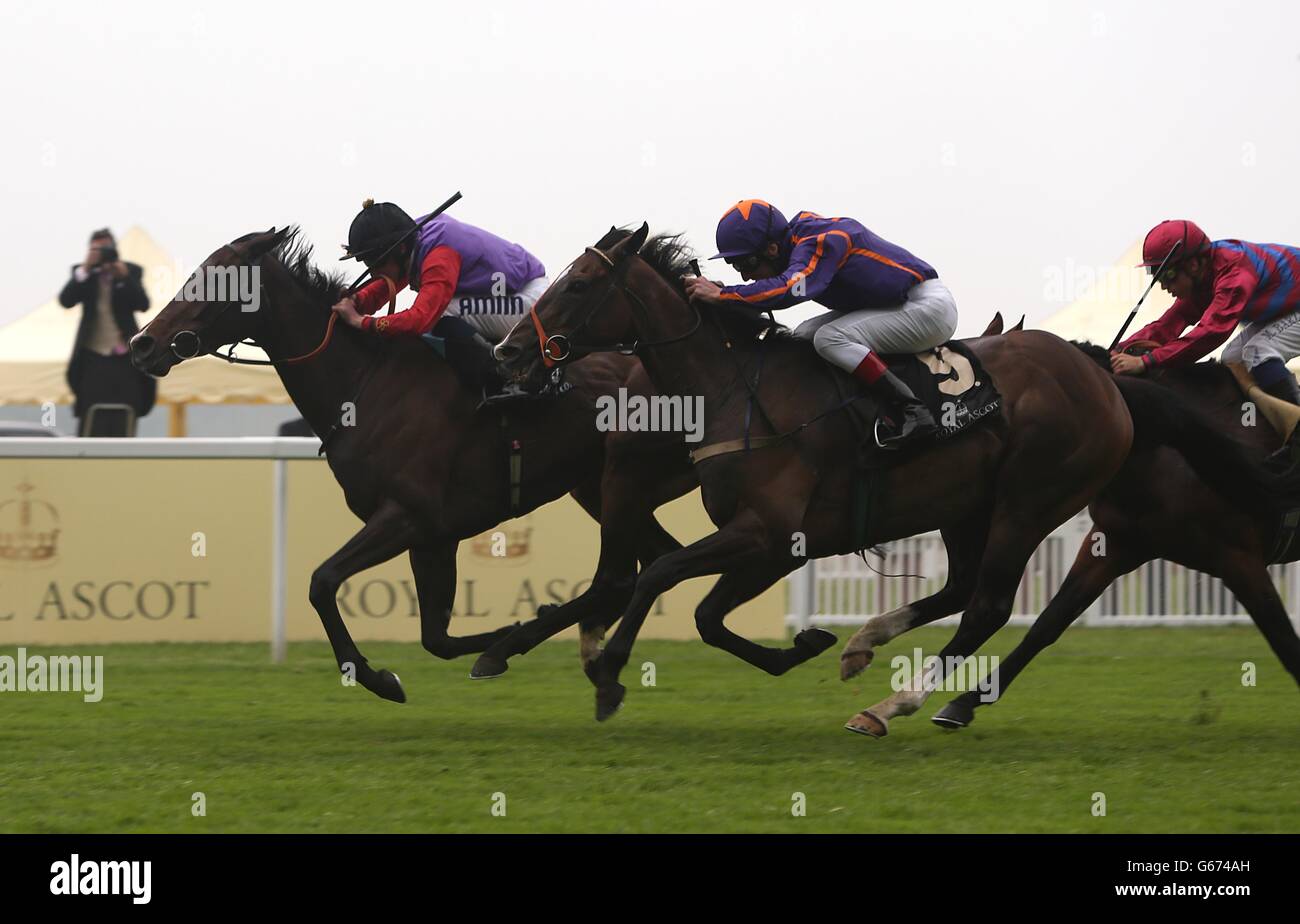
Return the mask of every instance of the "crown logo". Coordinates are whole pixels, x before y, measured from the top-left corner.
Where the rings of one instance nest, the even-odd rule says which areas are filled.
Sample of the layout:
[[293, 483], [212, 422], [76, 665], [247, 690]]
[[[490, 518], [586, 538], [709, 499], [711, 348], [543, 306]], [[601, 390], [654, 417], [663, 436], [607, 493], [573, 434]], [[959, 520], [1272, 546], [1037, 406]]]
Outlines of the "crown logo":
[[48, 502], [31, 497], [35, 487], [25, 482], [17, 485], [18, 497], [0, 503], [0, 560], [16, 562], [37, 562], [53, 560], [57, 554], [57, 542], [60, 531], [57, 511]]
[[508, 526], [503, 526], [491, 531], [483, 533], [473, 538], [470, 543], [471, 553], [477, 556], [500, 561], [509, 560], [516, 563], [530, 553], [532, 527], [521, 521]]

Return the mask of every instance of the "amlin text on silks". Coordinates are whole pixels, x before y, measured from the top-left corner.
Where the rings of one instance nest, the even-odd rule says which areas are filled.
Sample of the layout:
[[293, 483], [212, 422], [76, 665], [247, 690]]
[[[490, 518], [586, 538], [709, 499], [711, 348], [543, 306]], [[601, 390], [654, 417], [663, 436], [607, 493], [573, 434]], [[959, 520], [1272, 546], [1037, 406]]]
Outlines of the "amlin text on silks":
[[28, 655], [26, 648], [19, 647], [16, 656], [0, 655], [0, 693], [21, 692], [81, 692], [85, 702], [99, 702], [103, 695], [103, 656]]

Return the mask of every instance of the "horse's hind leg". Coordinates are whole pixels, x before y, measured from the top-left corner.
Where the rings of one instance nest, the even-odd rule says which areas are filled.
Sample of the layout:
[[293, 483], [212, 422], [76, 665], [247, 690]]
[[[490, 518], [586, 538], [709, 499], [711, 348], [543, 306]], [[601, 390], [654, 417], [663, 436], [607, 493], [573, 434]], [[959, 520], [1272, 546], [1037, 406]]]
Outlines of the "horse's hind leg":
[[875, 737], [885, 736], [891, 717], [915, 713], [949, 672], [954, 672], [1009, 619], [1016, 591], [1030, 556], [1055, 527], [1082, 507], [1101, 485], [1095, 482], [1112, 473], [1104, 472], [1064, 498], [1054, 494], [1047, 497], [1008, 496], [1008, 483], [1022, 489], [1011, 472], [1004, 471], [1001, 495], [1007, 499], [994, 513], [974, 592], [953, 637], [929, 666], [885, 700], [857, 714], [844, 726], [850, 730]]
[[999, 700], [1013, 681], [1035, 656], [1058, 639], [1063, 633], [1115, 579], [1132, 570], [1150, 557], [1129, 548], [1122, 532], [1107, 530], [1107, 554], [1096, 555], [1091, 535], [1085, 539], [1069, 572], [1058, 590], [1022, 640], [974, 689], [965, 691], [945, 705], [932, 719], [935, 724], [950, 728], [964, 727], [973, 721], [975, 708]]
[[349, 633], [338, 610], [336, 595], [341, 584], [354, 574], [389, 560], [409, 548], [418, 535], [414, 520], [399, 506], [390, 502], [384, 504], [347, 543], [316, 568], [311, 577], [309, 597], [321, 620], [341, 671], [346, 676], [354, 676], [357, 683], [383, 698], [396, 702], [405, 702], [405, 695], [397, 676], [388, 670], [373, 670], [361, 655]]
[[851, 637], [841, 654], [841, 680], [850, 680], [869, 666], [874, 657], [874, 649], [913, 629], [953, 614], [966, 607], [974, 590], [988, 529], [988, 514], [982, 514], [959, 525], [941, 530], [948, 558], [948, 575], [944, 587], [936, 593], [870, 619]]
[[514, 625], [502, 627], [493, 631], [457, 637], [448, 634], [451, 611], [454, 602], [457, 576], [456, 563], [457, 541], [447, 540], [436, 543], [416, 545], [410, 549], [409, 558], [415, 582], [419, 607], [422, 646], [431, 654], [442, 659], [451, 659], [466, 654], [484, 651], [495, 642], [509, 635], [515, 629]]
[[1233, 553], [1218, 571], [1219, 575], [1249, 613], [1251, 617], [1286, 670], [1300, 684], [1300, 640], [1265, 566], [1259, 557], [1241, 553]]
[[836, 640], [833, 634], [821, 628], [806, 629], [797, 634], [791, 648], [780, 648], [761, 645], [728, 630], [724, 623], [725, 617], [741, 605], [764, 591], [792, 570], [797, 563], [788, 559], [781, 562], [770, 562], [744, 569], [729, 571], [720, 578], [696, 609], [695, 620], [701, 639], [711, 646], [717, 647], [774, 676], [778, 676], [832, 647]]

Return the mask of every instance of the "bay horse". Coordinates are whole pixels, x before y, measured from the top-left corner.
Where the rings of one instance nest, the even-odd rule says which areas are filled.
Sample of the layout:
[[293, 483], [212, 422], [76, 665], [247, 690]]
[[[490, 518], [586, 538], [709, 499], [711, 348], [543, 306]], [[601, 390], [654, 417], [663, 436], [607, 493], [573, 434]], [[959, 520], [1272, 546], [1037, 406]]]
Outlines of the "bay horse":
[[[215, 251], [198, 269], [240, 267], [260, 274], [261, 304], [255, 312], [226, 301], [173, 299], [130, 343], [132, 361], [140, 370], [162, 377], [178, 362], [249, 338], [268, 354], [295, 405], [317, 434], [350, 509], [365, 525], [312, 573], [309, 593], [342, 671], [385, 700], [405, 702], [405, 693], [396, 674], [370, 667], [352, 639], [335, 603], [339, 586], [352, 575], [407, 551], [417, 590], [423, 647], [438, 658], [451, 658], [496, 647], [502, 656], [479, 676], [503, 673], [504, 660], [582, 619], [584, 656], [592, 656], [598, 638], [631, 598], [638, 558], [644, 564], [680, 545], [654, 520], [653, 509], [692, 490], [696, 482], [680, 436], [674, 434], [599, 432], [595, 425], [595, 397], [626, 388], [639, 395], [650, 387], [640, 364], [630, 357], [604, 356], [574, 367], [566, 394], [516, 411], [475, 411], [480, 395], [431, 349], [413, 340], [390, 341], [335, 324], [330, 308], [345, 292], [342, 278], [316, 270], [295, 226], [246, 235]], [[601, 525], [602, 547], [596, 575], [586, 593], [563, 607], [545, 607], [527, 624], [461, 637], [447, 634], [455, 592], [457, 543], [557, 498], [569, 492]], [[508, 460], [511, 441], [520, 445], [521, 477], [512, 487]]]
[[[932, 718], [936, 724], [954, 729], [971, 724], [976, 707], [996, 701], [1035, 655], [1054, 642], [1115, 579], [1154, 559], [1165, 559], [1219, 578], [1239, 600], [1288, 673], [1300, 684], [1300, 640], [1266, 566], [1300, 559], [1300, 541], [1282, 521], [1286, 513], [1300, 505], [1295, 474], [1278, 479], [1283, 498], [1250, 489], [1237, 478], [1210, 483], [1182, 454], [1172, 448], [1139, 440], [1118, 474], [1088, 506], [1094, 524], [1059, 590], [1019, 644], [981, 687], [997, 692], [987, 700], [968, 692], [955, 697]], [[1186, 367], [1155, 368], [1144, 377], [1202, 409], [1214, 422], [1217, 435], [1200, 437], [1235, 441], [1260, 461], [1276, 448], [1281, 436], [1263, 422], [1228, 367], [1209, 360]], [[1110, 368], [1107, 350], [1087, 344], [1076, 345], [1107, 372]], [[931, 621], [933, 613], [952, 605], [952, 613], [964, 606], [952, 594], [937, 609], [931, 603], [923, 621]], [[1167, 403], [1141, 408], [1140, 414], [1167, 415]], [[1105, 537], [1105, 555], [1092, 554], [1097, 536]]]
[[[637, 353], [660, 394], [698, 394], [706, 405], [705, 445], [737, 451], [697, 452], [697, 472], [716, 533], [656, 560], [641, 572], [631, 604], [604, 652], [586, 668], [596, 690], [598, 719], [614, 714], [626, 694], [618, 679], [644, 617], [657, 596], [682, 580], [709, 573], [724, 575], [695, 612], [703, 639], [770, 673], [777, 653], [725, 629], [725, 615], [809, 558], [844, 553], [869, 545], [939, 528], [958, 568], [949, 573], [948, 598], [966, 603], [959, 629], [940, 655], [940, 668], [915, 690], [905, 690], [849, 719], [849, 730], [877, 736], [885, 734], [889, 717], [916, 711], [947, 668], [962, 662], [1006, 622], [1028, 557], [1055, 527], [1084, 507], [1119, 472], [1135, 439], [1129, 400], [1159, 406], [1164, 398], [1145, 383], [1118, 382], [1075, 348], [1051, 334], [1033, 331], [967, 341], [1004, 397], [996, 417], [946, 442], [903, 453], [877, 476], [879, 500], [863, 542], [853, 511], [857, 432], [846, 414], [833, 414], [846, 383], [805, 344], [787, 337], [749, 309], [691, 304], [679, 280], [691, 270], [690, 252], [678, 237], [650, 237], [644, 224], [638, 231], [614, 230], [586, 251], [534, 307], [534, 331], [519, 328], [496, 349], [507, 366], [536, 377], [549, 367], [610, 349]], [[1195, 442], [1198, 431], [1163, 426], [1144, 417], [1153, 429], [1148, 439], [1171, 442], [1221, 479], [1237, 473]]]

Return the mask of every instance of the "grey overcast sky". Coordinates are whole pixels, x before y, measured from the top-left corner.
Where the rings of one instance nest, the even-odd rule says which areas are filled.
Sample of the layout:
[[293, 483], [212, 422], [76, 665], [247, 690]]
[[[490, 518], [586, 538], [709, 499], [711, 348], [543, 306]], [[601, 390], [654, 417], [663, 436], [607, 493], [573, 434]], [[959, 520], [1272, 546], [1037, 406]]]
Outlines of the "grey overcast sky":
[[978, 332], [994, 309], [1041, 319], [1063, 304], [1044, 284], [1050, 273], [1108, 265], [1153, 223], [1167, 217], [1193, 217], [1213, 236], [1300, 243], [1295, 177], [1300, 161], [1300, 5], [1290, 2], [921, 2], [482, 2], [398, 4], [242, 2], [32, 3], [1, 0], [0, 72], [5, 100], [0, 165], [5, 204], [0, 239], [8, 268], [0, 322], [19, 316], [54, 295], [94, 227], [141, 225], [189, 268], [231, 237], [273, 225], [299, 223], [330, 265], [363, 197], [393, 200], [415, 213], [462, 189], [455, 215], [525, 244], [555, 273], [610, 225], [647, 221], [657, 230], [684, 230], [698, 249], [711, 254], [715, 221], [735, 199], [759, 196], [783, 208], [852, 216], [932, 263], [956, 294], [966, 334]]

